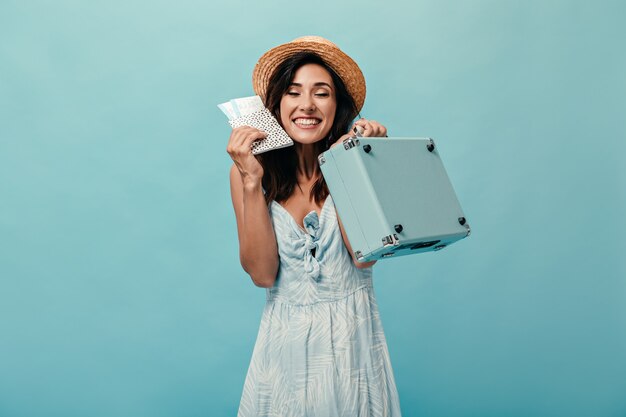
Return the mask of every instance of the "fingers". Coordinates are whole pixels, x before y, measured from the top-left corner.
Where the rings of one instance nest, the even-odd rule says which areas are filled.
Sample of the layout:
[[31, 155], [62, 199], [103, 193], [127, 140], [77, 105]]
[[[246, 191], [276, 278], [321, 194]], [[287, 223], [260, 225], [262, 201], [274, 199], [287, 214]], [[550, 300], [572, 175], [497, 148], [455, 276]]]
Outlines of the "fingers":
[[256, 156], [252, 154], [252, 144], [257, 140], [267, 137], [266, 133], [254, 128], [246, 126], [242, 126], [232, 130], [230, 138], [226, 149], [237, 168], [243, 181], [258, 183], [262, 180], [263, 174], [263, 169]]
[[233, 157], [243, 155], [250, 154], [253, 142], [267, 137], [266, 133], [254, 128], [247, 126], [244, 126], [233, 129], [226, 150]]
[[354, 125], [362, 128], [362, 136], [367, 137], [387, 137], [387, 131], [386, 127], [377, 122], [373, 120], [368, 120], [363, 118], [356, 121]]
[[[387, 137], [387, 130], [384, 126], [377, 122], [371, 120], [361, 119], [354, 122], [353, 128], [357, 125], [362, 136], [367, 137]], [[354, 131], [352, 128], [349, 133], [345, 134], [332, 144], [330, 145], [330, 149], [331, 148], [349, 138], [354, 137]]]
[[360, 132], [362, 136], [371, 136], [372, 128], [371, 124], [370, 123], [367, 119], [361, 118], [354, 123], [354, 127], [355, 126], [361, 127]]

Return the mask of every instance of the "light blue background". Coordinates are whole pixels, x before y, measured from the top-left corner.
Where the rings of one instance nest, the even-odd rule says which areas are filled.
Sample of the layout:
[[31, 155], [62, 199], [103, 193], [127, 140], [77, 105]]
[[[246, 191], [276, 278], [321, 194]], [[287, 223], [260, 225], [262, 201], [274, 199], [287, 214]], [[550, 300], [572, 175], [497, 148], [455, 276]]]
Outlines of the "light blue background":
[[271, 47], [305, 34], [319, 34], [334, 41], [360, 64], [369, 84], [364, 116], [383, 122], [394, 136], [434, 136], [474, 234], [441, 252], [387, 260], [375, 266], [375, 286], [405, 416], [569, 416], [626, 416], [626, 172], [621, 161], [626, 153], [626, 64], [623, 2], [551, 1], [469, 1], [299, 2], [111, 1], [1, 1], [0, 10], [0, 417], [235, 416], [265, 299], [265, 290], [255, 287], [239, 265], [236, 231], [228, 184], [230, 161], [225, 149], [230, 130], [216, 103], [251, 94], [251, 72], [257, 58]]

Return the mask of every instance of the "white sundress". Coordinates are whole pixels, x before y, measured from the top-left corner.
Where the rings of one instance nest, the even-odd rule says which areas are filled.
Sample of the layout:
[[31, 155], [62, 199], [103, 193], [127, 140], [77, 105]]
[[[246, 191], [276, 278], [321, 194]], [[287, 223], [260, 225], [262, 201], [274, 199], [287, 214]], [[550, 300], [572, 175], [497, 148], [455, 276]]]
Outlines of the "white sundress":
[[354, 417], [397, 417], [401, 415], [398, 395], [386, 342], [372, 285], [372, 268], [357, 269], [344, 244], [331, 197], [327, 196], [319, 217], [314, 210], [304, 217], [304, 230], [281, 205], [272, 200], [270, 213], [277, 240], [280, 259], [279, 271], [274, 286], [267, 289], [267, 298], [244, 386], [237, 417]]

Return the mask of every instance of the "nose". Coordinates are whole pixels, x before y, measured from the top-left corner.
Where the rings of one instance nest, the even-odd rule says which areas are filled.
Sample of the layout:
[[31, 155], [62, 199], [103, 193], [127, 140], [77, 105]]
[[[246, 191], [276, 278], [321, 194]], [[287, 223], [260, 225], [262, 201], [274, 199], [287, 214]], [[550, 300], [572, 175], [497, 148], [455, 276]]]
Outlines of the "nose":
[[301, 97], [300, 106], [299, 106], [302, 111], [306, 111], [310, 112], [315, 110], [315, 105], [311, 95], [309, 94], [302, 94]]

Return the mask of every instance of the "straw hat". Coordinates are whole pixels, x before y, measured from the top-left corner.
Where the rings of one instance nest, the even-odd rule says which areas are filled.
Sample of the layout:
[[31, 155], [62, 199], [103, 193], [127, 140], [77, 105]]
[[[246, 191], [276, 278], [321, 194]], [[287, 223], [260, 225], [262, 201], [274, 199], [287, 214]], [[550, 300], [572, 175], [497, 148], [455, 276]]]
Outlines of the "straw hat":
[[366, 92], [365, 79], [360, 69], [356, 63], [333, 43], [326, 39], [318, 36], [304, 36], [273, 48], [266, 52], [258, 61], [254, 69], [252, 78], [254, 91], [264, 100], [270, 78], [278, 66], [287, 58], [296, 53], [304, 51], [310, 51], [319, 55], [337, 74], [341, 78], [354, 101], [358, 112], [363, 108]]

